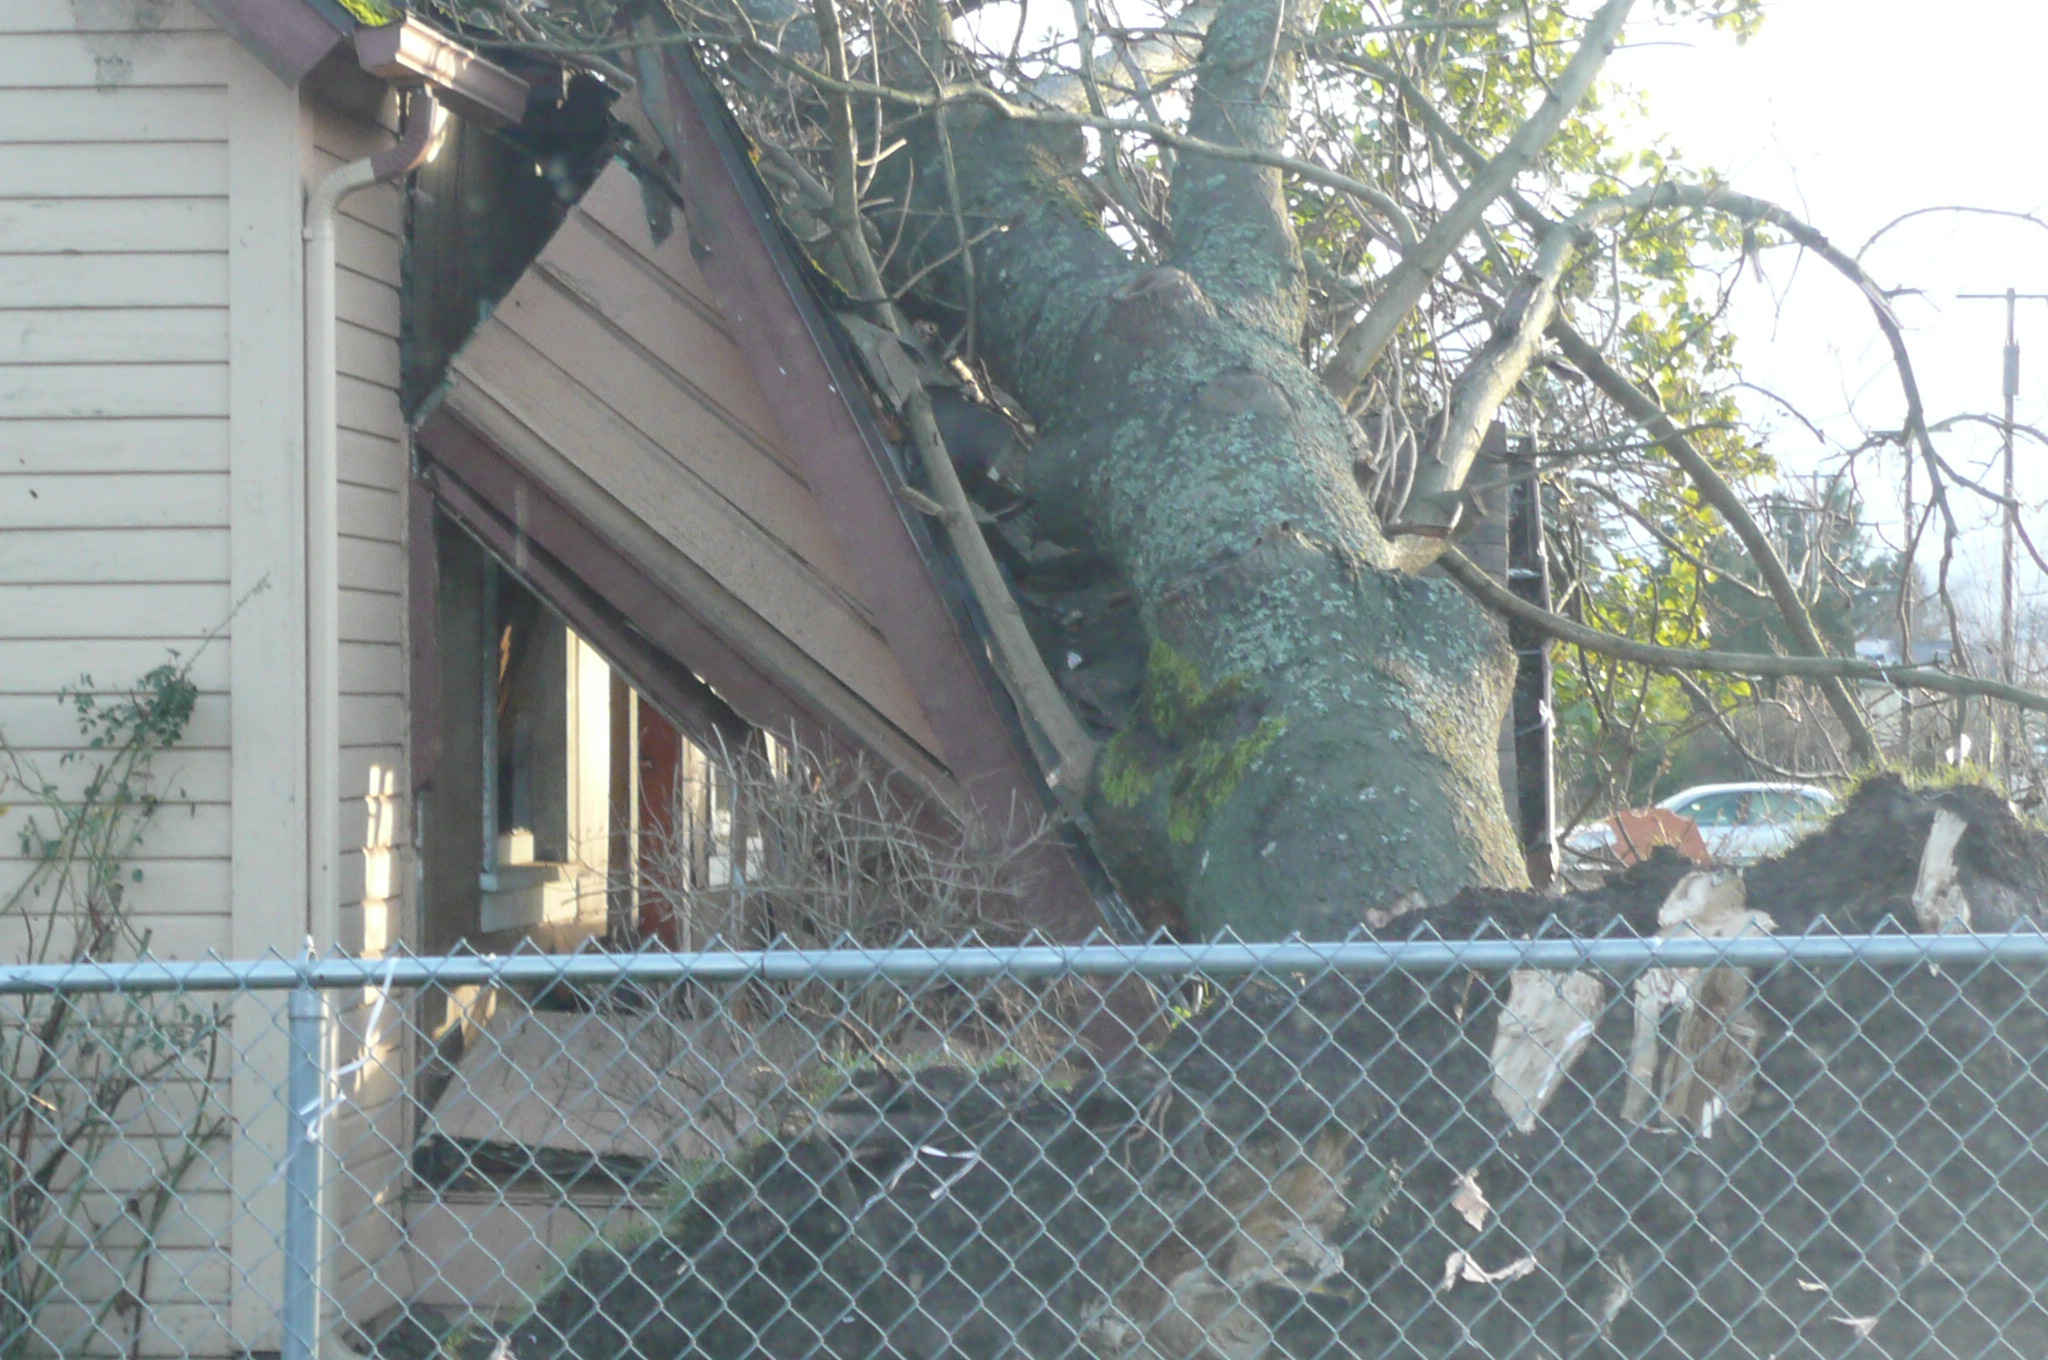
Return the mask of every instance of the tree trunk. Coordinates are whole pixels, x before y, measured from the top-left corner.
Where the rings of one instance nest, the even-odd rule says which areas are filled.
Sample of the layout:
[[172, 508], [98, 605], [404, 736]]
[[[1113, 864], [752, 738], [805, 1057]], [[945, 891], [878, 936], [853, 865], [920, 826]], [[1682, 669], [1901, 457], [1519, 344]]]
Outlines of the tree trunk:
[[[1132, 590], [1149, 652], [1138, 712], [1098, 760], [1090, 800], [1104, 854], [1129, 896], [1204, 936], [1342, 935], [1377, 907], [1444, 899], [1465, 885], [1515, 886], [1525, 881], [1498, 783], [1495, 743], [1513, 672], [1502, 630], [1448, 582], [1400, 574], [1352, 476], [1354, 426], [1300, 354], [1304, 276], [1277, 171], [1215, 156], [1184, 154], [1177, 163], [1171, 262], [1145, 268], [1107, 238], [1076, 191], [1083, 150], [1079, 137], [956, 110], [948, 123], [956, 178], [970, 232], [997, 226], [976, 250], [976, 329], [982, 353], [1036, 421], [1040, 436], [1022, 476], [1041, 530], [1065, 545], [1098, 553]], [[1220, 144], [1276, 145], [1285, 128], [1293, 56], [1274, 28], [1295, 36], [1314, 26], [1315, 5], [1246, 0], [1218, 12], [1197, 76], [1190, 132]], [[940, 148], [928, 130], [913, 146], [921, 183], [941, 182]]]

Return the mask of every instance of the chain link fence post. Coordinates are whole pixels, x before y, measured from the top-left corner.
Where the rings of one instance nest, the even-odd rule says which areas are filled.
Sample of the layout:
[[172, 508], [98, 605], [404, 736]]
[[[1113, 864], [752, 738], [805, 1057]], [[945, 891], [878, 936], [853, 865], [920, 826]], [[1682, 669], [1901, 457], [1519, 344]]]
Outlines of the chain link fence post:
[[307, 981], [292, 991], [289, 1003], [289, 1050], [287, 1082], [287, 1145], [284, 1155], [285, 1206], [281, 1360], [314, 1360], [318, 1330], [318, 1247], [321, 1229], [320, 1206], [321, 1151], [318, 1134], [324, 1098], [321, 1064], [324, 1010], [322, 994]]

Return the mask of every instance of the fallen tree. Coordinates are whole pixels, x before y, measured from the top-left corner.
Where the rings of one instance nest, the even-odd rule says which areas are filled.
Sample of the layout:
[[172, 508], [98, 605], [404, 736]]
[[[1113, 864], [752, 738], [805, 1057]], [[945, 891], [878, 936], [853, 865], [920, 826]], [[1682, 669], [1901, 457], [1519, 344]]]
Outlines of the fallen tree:
[[[878, 1068], [696, 1180], [653, 1234], [591, 1245], [503, 1344], [520, 1357], [1159, 1356], [1251, 1360], [1259, 1355], [1753, 1357], [2048, 1354], [2048, 1166], [2033, 1137], [2048, 1121], [2048, 991], [2035, 968], [1784, 968], [1753, 977], [1733, 968], [1619, 979], [1550, 974], [1271, 978], [1177, 995], [1180, 1018], [1149, 1048], [1057, 1080], [1019, 1066]], [[1564, 898], [1478, 888], [1385, 925], [1382, 936], [1618, 934], [1921, 930], [1962, 923], [1984, 931], [2031, 923], [2048, 886], [2048, 841], [1981, 788], [1920, 792], [1889, 776], [1866, 783], [1825, 831], [1738, 879], [1660, 854], [1595, 890]]]

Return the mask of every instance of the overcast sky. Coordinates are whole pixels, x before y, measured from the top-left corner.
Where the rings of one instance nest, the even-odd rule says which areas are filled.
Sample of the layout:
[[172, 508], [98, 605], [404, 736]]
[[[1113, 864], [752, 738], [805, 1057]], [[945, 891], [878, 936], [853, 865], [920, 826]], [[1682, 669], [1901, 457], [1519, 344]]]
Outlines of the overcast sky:
[[[1946, 5], [1885, 0], [1774, 0], [1760, 34], [1743, 45], [1709, 31], [1636, 23], [1609, 72], [1648, 97], [1647, 132], [1664, 137], [1695, 166], [1719, 169], [1733, 188], [1785, 203], [1854, 254], [1886, 222], [1915, 208], [1962, 204], [2035, 213], [2048, 221], [2048, 7], [2035, 0], [1988, 0]], [[1960, 302], [1960, 291], [2048, 291], [2048, 230], [2026, 223], [1934, 214], [1893, 230], [1863, 260], [1882, 285], [1926, 290], [1899, 300], [1931, 417], [1999, 409], [2004, 303]], [[1884, 346], [1856, 295], [1816, 262], [1776, 251], [1767, 288], [1748, 288], [1737, 318], [1747, 376], [1789, 397], [1837, 439], [1855, 443], [1858, 429], [1897, 427], [1903, 407]], [[2018, 330], [2023, 356], [2017, 419], [2048, 425], [2048, 302], [2021, 303]], [[2048, 552], [2048, 451], [2021, 441], [2018, 460], [2028, 528]], [[1997, 434], [1989, 430], [1937, 438], [1946, 457], [1996, 478]], [[1814, 466], [1819, 443], [1790, 419], [1779, 418], [1773, 445], [1788, 467]], [[1899, 462], [1893, 457], [1863, 490], [1879, 517], [1896, 521]], [[1995, 572], [1996, 532], [1978, 531], [1973, 559]], [[2048, 604], [2041, 577], [2028, 566], [2020, 574], [2021, 589]], [[1989, 512], [1972, 508], [1971, 519], [1982, 526]]]

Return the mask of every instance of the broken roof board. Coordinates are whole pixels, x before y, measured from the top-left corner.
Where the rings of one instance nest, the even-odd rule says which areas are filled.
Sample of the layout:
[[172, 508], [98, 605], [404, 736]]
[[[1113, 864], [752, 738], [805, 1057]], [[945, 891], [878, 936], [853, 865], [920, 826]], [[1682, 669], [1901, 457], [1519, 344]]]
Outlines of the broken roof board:
[[[591, 189], [532, 266], [456, 355], [443, 407], [421, 432], [422, 446], [446, 463], [462, 457], [448, 421], [474, 433], [637, 567], [667, 600], [642, 601], [641, 609], [688, 611], [820, 715], [899, 768], [937, 770], [936, 743], [898, 662], [866, 618], [838, 541], [791, 463], [768, 403], [710, 305], [684, 240], [650, 244], [638, 187], [625, 167], [614, 163]], [[752, 720], [769, 725], [746, 693], [727, 693], [727, 700]], [[473, 468], [466, 478], [480, 494], [490, 491]]]
[[[836, 331], [811, 294], [729, 111], [688, 50], [670, 47], [643, 67], [642, 100], [673, 156], [684, 194], [694, 256], [755, 373], [786, 377], [788, 398], [776, 411], [812, 491], [831, 510], [830, 523], [848, 549], [876, 625], [906, 668], [953, 774], [990, 824], [1005, 826], [1021, 812], [1048, 811], [1045, 781], [992, 664], [959, 570], [897, 493], [901, 478]], [[1030, 856], [1039, 877], [1034, 924], [1060, 939], [1078, 939], [1113, 923], [1128, 934], [1135, 926], [1113, 894], [1092, 889], [1093, 861], [1071, 830], [1053, 818], [1059, 834], [1041, 839]]]

